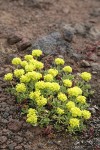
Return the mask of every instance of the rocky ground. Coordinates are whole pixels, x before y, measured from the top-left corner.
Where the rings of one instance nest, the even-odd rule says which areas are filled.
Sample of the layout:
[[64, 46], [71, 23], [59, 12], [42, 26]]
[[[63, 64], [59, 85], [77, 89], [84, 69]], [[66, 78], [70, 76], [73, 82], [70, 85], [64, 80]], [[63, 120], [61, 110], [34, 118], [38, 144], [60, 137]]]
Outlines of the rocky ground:
[[[100, 89], [100, 24], [100, 0], [52, 0], [51, 1], [47, 0], [0, 0], [0, 115], [0, 149], [5, 150], [39, 150], [37, 149], [46, 150], [99, 150], [100, 148]], [[55, 133], [49, 134], [49, 131], [38, 127], [32, 127], [25, 122], [25, 118], [21, 114], [21, 110], [20, 105], [17, 104], [14, 97], [5, 92], [7, 85], [3, 80], [4, 74], [12, 70], [11, 61], [12, 58], [18, 56], [23, 57], [24, 54], [30, 53], [33, 48], [39, 48], [43, 50], [44, 54], [43, 60], [48, 66], [55, 56], [64, 57], [67, 64], [71, 65], [74, 69], [75, 73], [84, 71], [91, 71], [93, 78], [91, 82], [92, 86], [96, 93], [89, 100], [90, 106], [90, 110], [92, 114], [92, 118], [88, 123], [88, 130], [80, 134], [75, 135], [71, 135], [62, 133]]]

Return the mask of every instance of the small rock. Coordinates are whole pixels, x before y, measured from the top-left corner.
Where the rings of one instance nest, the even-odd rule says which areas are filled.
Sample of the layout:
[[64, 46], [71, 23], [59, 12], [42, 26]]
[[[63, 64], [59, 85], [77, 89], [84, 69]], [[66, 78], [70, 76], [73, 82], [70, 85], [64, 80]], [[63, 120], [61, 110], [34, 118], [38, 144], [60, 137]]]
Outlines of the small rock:
[[17, 44], [17, 47], [19, 51], [21, 51], [25, 50], [29, 47], [31, 46], [31, 42], [27, 39], [23, 39], [22, 41]]
[[96, 17], [100, 16], [100, 8], [95, 8], [91, 14], [92, 16]]
[[10, 121], [8, 124], [8, 129], [10, 129], [12, 131], [16, 132], [20, 131], [20, 130], [22, 126], [22, 122], [21, 122], [17, 120], [12, 120], [14, 121]]
[[84, 24], [77, 23], [77, 25], [76, 23], [74, 27], [75, 29], [77, 34], [81, 35], [85, 35], [86, 33], [86, 29], [84, 25]]
[[21, 146], [17, 146], [16, 145], [15, 150], [23, 150], [23, 147]]
[[67, 6], [67, 8], [62, 9], [62, 12], [66, 14], [67, 14], [71, 11], [70, 10]]
[[20, 143], [24, 142], [23, 141], [23, 138], [19, 136], [15, 136], [14, 141], [19, 144]]
[[73, 53], [71, 58], [72, 58], [76, 61], [78, 61], [82, 59], [83, 59], [83, 55], [75, 53]]
[[28, 130], [25, 134], [25, 137], [30, 140], [33, 140], [34, 138], [34, 133], [29, 131]]
[[37, 146], [39, 147], [37, 148], [43, 149], [44, 145], [41, 143], [40, 142]]
[[89, 62], [85, 60], [82, 60], [81, 62], [81, 66], [84, 67], [90, 67], [91, 66]]
[[18, 145], [16, 143], [12, 143], [8, 145], [8, 149], [10, 150], [14, 150], [16, 145]]
[[98, 63], [91, 63], [92, 70], [95, 71], [100, 71], [100, 64]]
[[6, 142], [7, 141], [7, 137], [5, 136], [1, 136], [0, 139], [0, 144], [2, 144]]
[[93, 115], [94, 113], [95, 115], [96, 111], [95, 108], [91, 107], [93, 108], [89, 108], [89, 109]]
[[90, 38], [94, 40], [99, 40], [100, 38], [100, 28], [96, 27], [92, 27], [90, 30], [89, 35], [90, 33]]
[[69, 42], [72, 42], [75, 31], [76, 30], [72, 27], [70, 26], [72, 25], [67, 24], [65, 25], [61, 28], [62, 35], [65, 40]]
[[8, 44], [12, 45], [16, 43], [17, 43], [22, 40], [22, 36], [20, 34], [16, 33], [17, 34], [13, 34], [9, 36], [7, 40]]
[[97, 61], [98, 58], [96, 54], [94, 53], [93, 53], [89, 56], [89, 60], [93, 61]]

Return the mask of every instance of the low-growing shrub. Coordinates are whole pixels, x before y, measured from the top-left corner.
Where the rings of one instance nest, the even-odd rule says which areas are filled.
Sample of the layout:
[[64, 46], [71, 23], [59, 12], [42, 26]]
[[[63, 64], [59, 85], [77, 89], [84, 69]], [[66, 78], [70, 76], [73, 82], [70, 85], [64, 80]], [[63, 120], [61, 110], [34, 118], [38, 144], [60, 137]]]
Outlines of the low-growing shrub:
[[[22, 103], [26, 101], [27, 102], [24, 108], [22, 108], [22, 113], [28, 114], [27, 115], [26, 123], [27, 122], [31, 124], [31, 125], [36, 126], [38, 125], [44, 127], [51, 125], [59, 131], [64, 130], [72, 132], [78, 131], [82, 131], [85, 126], [83, 122], [91, 117], [91, 113], [87, 110], [89, 106], [87, 102], [87, 98], [91, 92], [91, 87], [89, 83], [89, 82], [91, 78], [91, 74], [87, 72], [83, 72], [79, 74], [72, 74], [72, 68], [69, 66], [64, 66], [65, 62], [63, 59], [59, 58], [55, 58], [54, 63], [53, 62], [51, 68], [47, 69], [45, 67], [43, 63], [37, 60], [42, 55], [42, 51], [40, 50], [33, 50], [31, 55], [25, 55], [24, 59], [22, 60], [19, 58], [15, 58], [12, 60], [12, 64], [16, 66], [16, 69], [12, 72], [14, 73], [9, 73], [4, 76], [4, 80], [5, 80], [11, 83], [12, 86], [10, 90], [16, 97], [18, 103]], [[12, 84], [12, 80], [13, 81], [17, 84], [14, 86]]]

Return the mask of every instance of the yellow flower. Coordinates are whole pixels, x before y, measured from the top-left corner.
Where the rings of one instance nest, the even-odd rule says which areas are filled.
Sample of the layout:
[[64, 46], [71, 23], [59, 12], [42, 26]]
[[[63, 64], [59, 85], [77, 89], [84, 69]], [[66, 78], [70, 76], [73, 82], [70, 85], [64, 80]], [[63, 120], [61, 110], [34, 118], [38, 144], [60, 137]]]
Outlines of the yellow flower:
[[28, 63], [27, 61], [21, 61], [20, 65], [23, 67], [24, 67], [29, 64]]
[[27, 75], [22, 75], [20, 78], [20, 82], [27, 83], [31, 80], [30, 79]]
[[52, 91], [53, 92], [58, 92], [60, 89], [60, 85], [58, 83], [54, 82], [50, 83], [51, 82], [46, 82], [45, 85], [45, 87]]
[[43, 81], [37, 81], [39, 82], [35, 83], [35, 89], [38, 89], [36, 90], [40, 89], [44, 89], [45, 87], [45, 82]]
[[60, 58], [56, 58], [55, 60], [55, 64], [58, 65], [64, 65], [64, 60]]
[[35, 66], [36, 65], [30, 64], [29, 64], [25, 66], [25, 70], [28, 72], [30, 72], [36, 69]]
[[38, 90], [34, 92], [30, 92], [29, 97], [30, 99], [35, 100], [40, 98], [41, 92]]
[[64, 114], [64, 110], [58, 107], [57, 110], [57, 114], [61, 114], [60, 115]]
[[79, 116], [79, 118], [82, 114], [82, 111], [77, 107], [72, 107], [70, 111], [71, 112], [73, 117], [75, 117]]
[[39, 69], [43, 69], [44, 65], [42, 62], [37, 61], [35, 64], [35, 68], [41, 70]]
[[16, 90], [18, 93], [21, 92], [25, 92], [26, 91], [26, 87], [24, 83], [21, 83], [16, 85]]
[[37, 124], [37, 119], [36, 110], [31, 108], [28, 110], [27, 118], [26, 122], [27, 122], [33, 125]]
[[64, 72], [71, 73], [72, 72], [72, 68], [69, 66], [65, 66], [63, 69]]
[[69, 88], [67, 92], [68, 92], [69, 96], [76, 96], [76, 97], [82, 94], [82, 90], [78, 87], [76, 86], [72, 88]]
[[44, 76], [44, 80], [47, 81], [53, 81], [53, 76], [50, 74], [48, 74]]
[[32, 51], [32, 56], [38, 57], [42, 55], [42, 51], [38, 49]]
[[59, 100], [63, 102], [67, 100], [67, 97], [64, 93], [60, 92], [57, 97], [58, 97]]
[[82, 110], [82, 115], [84, 118], [85, 119], [89, 119], [91, 117], [91, 113], [90, 112], [86, 110]]
[[78, 96], [76, 99], [76, 101], [83, 104], [86, 103], [86, 97], [84, 96]]
[[17, 65], [19, 65], [21, 63], [21, 59], [17, 57], [15, 58], [13, 58], [12, 63], [12, 64]]
[[24, 56], [25, 60], [29, 61], [33, 59], [33, 56], [31, 55], [26, 55]]
[[46, 105], [47, 103], [47, 99], [42, 96], [41, 95], [39, 99], [36, 99], [37, 105], [41, 107]]
[[66, 80], [63, 80], [64, 86], [69, 87], [73, 86], [72, 85], [72, 81], [68, 79], [64, 79]]
[[20, 77], [25, 73], [23, 69], [18, 69], [14, 70], [14, 76], [18, 78], [19, 77]]
[[71, 127], [72, 128], [79, 127], [79, 123], [80, 125], [79, 120], [80, 119], [75, 118], [71, 118], [69, 121], [69, 123]]
[[34, 81], [38, 80], [42, 78], [42, 74], [38, 72], [34, 71], [26, 73], [26, 76]]
[[82, 74], [80, 75], [83, 80], [87, 81], [91, 80], [91, 74], [87, 72], [82, 72], [84, 73], [80, 73]]
[[9, 81], [11, 81], [13, 78], [13, 74], [12, 73], [8, 73], [4, 76], [4, 80]]
[[74, 107], [75, 107], [75, 103], [73, 101], [69, 101], [66, 105], [66, 106], [69, 110]]
[[54, 77], [58, 74], [58, 70], [54, 69], [49, 69], [48, 72], [50, 74]]

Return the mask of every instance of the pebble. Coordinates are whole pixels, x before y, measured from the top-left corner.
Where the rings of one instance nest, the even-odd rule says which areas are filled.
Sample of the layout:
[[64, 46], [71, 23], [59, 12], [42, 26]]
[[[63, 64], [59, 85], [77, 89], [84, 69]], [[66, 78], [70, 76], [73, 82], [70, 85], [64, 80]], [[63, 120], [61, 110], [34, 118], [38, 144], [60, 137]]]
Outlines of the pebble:
[[19, 144], [23, 142], [23, 138], [22, 137], [17, 135], [17, 136], [14, 137], [14, 141]]
[[25, 38], [17, 44], [17, 47], [19, 51], [21, 51], [25, 50], [29, 47], [31, 46], [31, 42], [27, 39]]
[[7, 137], [5, 136], [1, 136], [0, 139], [0, 144], [2, 144], [6, 142], [7, 141]]
[[16, 143], [12, 143], [8, 145], [8, 149], [10, 150], [14, 150], [16, 145], [18, 145]]
[[7, 39], [8, 44], [13, 45], [13, 44], [17, 43], [22, 40], [22, 36], [20, 34], [16, 33], [15, 34], [9, 35], [9, 37]]
[[21, 122], [17, 120], [12, 120], [14, 121], [10, 121], [8, 124], [8, 129], [10, 129], [12, 131], [16, 132], [20, 131], [20, 130], [22, 126], [22, 122]]
[[98, 63], [91, 63], [92, 70], [95, 71], [100, 71], [100, 64]]
[[89, 62], [85, 60], [82, 60], [81, 62], [81, 66], [84, 67], [90, 67], [91, 66]]
[[89, 108], [89, 109], [93, 115], [94, 113], [95, 115], [96, 111], [95, 108], [91, 107], [93, 108]]
[[20, 146], [17, 146], [16, 145], [15, 150], [23, 150], [23, 147], [19, 145]]
[[89, 60], [93, 61], [97, 61], [98, 59], [97, 55], [94, 53], [93, 53], [89, 56]]
[[86, 33], [86, 29], [84, 24], [80, 23], [76, 23], [74, 27], [76, 31], [77, 34], [81, 35], [85, 35]]
[[100, 28], [94, 26], [92, 27], [91, 28], [89, 32], [90, 36], [91, 39], [95, 40], [99, 40], [100, 38]]

